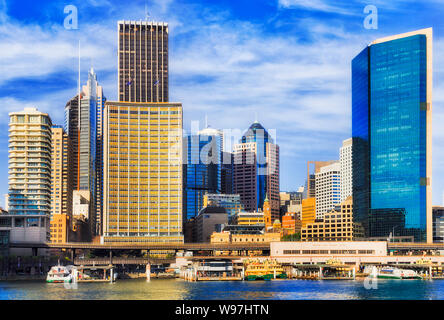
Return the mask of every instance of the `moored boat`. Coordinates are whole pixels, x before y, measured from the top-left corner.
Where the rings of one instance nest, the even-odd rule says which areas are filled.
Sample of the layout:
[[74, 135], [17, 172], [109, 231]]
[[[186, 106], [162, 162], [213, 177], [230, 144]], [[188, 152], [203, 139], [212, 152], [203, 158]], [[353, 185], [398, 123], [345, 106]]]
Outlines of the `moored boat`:
[[382, 279], [421, 279], [421, 277], [416, 271], [408, 269], [402, 269], [391, 267], [384, 267], [376, 271], [376, 277]]
[[73, 279], [72, 270], [73, 270], [73, 266], [64, 266], [56, 265], [58, 266], [53, 266], [48, 273], [46, 278], [46, 282], [51, 283], [71, 283]]
[[266, 280], [266, 281], [274, 279], [274, 278], [285, 279], [287, 278], [287, 276], [283, 269], [281, 265], [276, 262], [276, 260], [271, 259], [267, 259], [263, 261], [255, 260], [246, 260], [245, 263], [246, 267], [244, 276], [245, 280], [250, 280], [248, 281], [257, 280]]

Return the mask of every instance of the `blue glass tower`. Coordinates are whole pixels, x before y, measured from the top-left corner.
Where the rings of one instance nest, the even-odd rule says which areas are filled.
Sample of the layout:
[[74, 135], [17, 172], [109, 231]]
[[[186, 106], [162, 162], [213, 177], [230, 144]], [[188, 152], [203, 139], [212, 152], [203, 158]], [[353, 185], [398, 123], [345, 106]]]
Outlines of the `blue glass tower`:
[[204, 195], [208, 193], [221, 193], [221, 138], [218, 134], [210, 135], [201, 133], [197, 135], [191, 135], [185, 138], [186, 154], [187, 158], [184, 168], [184, 189], [183, 201], [184, 219], [189, 219], [197, 216], [199, 212], [203, 207], [204, 199]]
[[267, 175], [265, 174], [267, 166], [267, 143], [274, 143], [274, 142], [271, 136], [260, 123], [254, 122], [244, 134], [239, 142], [242, 143], [256, 143], [257, 147], [256, 162], [258, 175], [256, 180], [257, 200], [256, 207], [263, 209], [263, 204], [265, 200], [267, 192]]
[[272, 221], [279, 218], [280, 203], [279, 192], [279, 147], [274, 141], [272, 137], [259, 122], [255, 121], [247, 130], [240, 139], [238, 144], [234, 145], [233, 170], [233, 193], [240, 195], [242, 204], [245, 210], [252, 212], [260, 209], [263, 210], [265, 200], [268, 196], [271, 212]]
[[354, 221], [363, 226], [365, 237], [413, 236], [416, 241], [432, 241], [431, 172], [431, 67], [432, 29], [426, 29], [382, 39], [373, 42], [356, 56], [352, 62], [352, 135], [355, 148], [353, 152], [353, 177]]

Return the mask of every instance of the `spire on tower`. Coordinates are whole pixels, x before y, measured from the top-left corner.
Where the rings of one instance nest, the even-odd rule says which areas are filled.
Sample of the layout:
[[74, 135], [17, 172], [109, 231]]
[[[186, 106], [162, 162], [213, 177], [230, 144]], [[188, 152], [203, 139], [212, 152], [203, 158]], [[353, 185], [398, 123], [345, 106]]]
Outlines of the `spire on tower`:
[[149, 19], [149, 14], [147, 4], [147, 0], [145, 2], [145, 20], [148, 21]]

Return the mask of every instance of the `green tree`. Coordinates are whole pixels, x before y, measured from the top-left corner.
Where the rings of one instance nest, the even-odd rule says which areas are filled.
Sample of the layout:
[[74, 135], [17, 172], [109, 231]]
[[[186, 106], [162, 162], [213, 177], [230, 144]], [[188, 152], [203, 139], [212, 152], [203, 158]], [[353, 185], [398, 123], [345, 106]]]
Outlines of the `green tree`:
[[283, 236], [282, 241], [300, 241], [301, 237], [301, 236], [300, 232], [296, 233]]

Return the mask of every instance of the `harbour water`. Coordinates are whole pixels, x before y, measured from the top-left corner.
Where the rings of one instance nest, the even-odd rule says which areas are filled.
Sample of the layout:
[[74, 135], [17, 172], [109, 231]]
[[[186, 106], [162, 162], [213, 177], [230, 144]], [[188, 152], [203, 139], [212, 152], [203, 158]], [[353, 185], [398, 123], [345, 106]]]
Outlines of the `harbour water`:
[[0, 282], [0, 300], [100, 300], [104, 299], [141, 300], [254, 300], [260, 299], [285, 300], [341, 300], [356, 299], [360, 300], [373, 299], [384, 300], [388, 299], [403, 300], [444, 300], [444, 280], [378, 280], [376, 289], [367, 289], [363, 280], [343, 281], [328, 280], [318, 281], [292, 280], [253, 281], [186, 282], [179, 279], [154, 279], [149, 282], [143, 279], [135, 280], [119, 280], [113, 284], [107, 283], [82, 283], [77, 285], [77, 289], [71, 288], [66, 289], [64, 284], [50, 284], [40, 281], [12, 281]]

